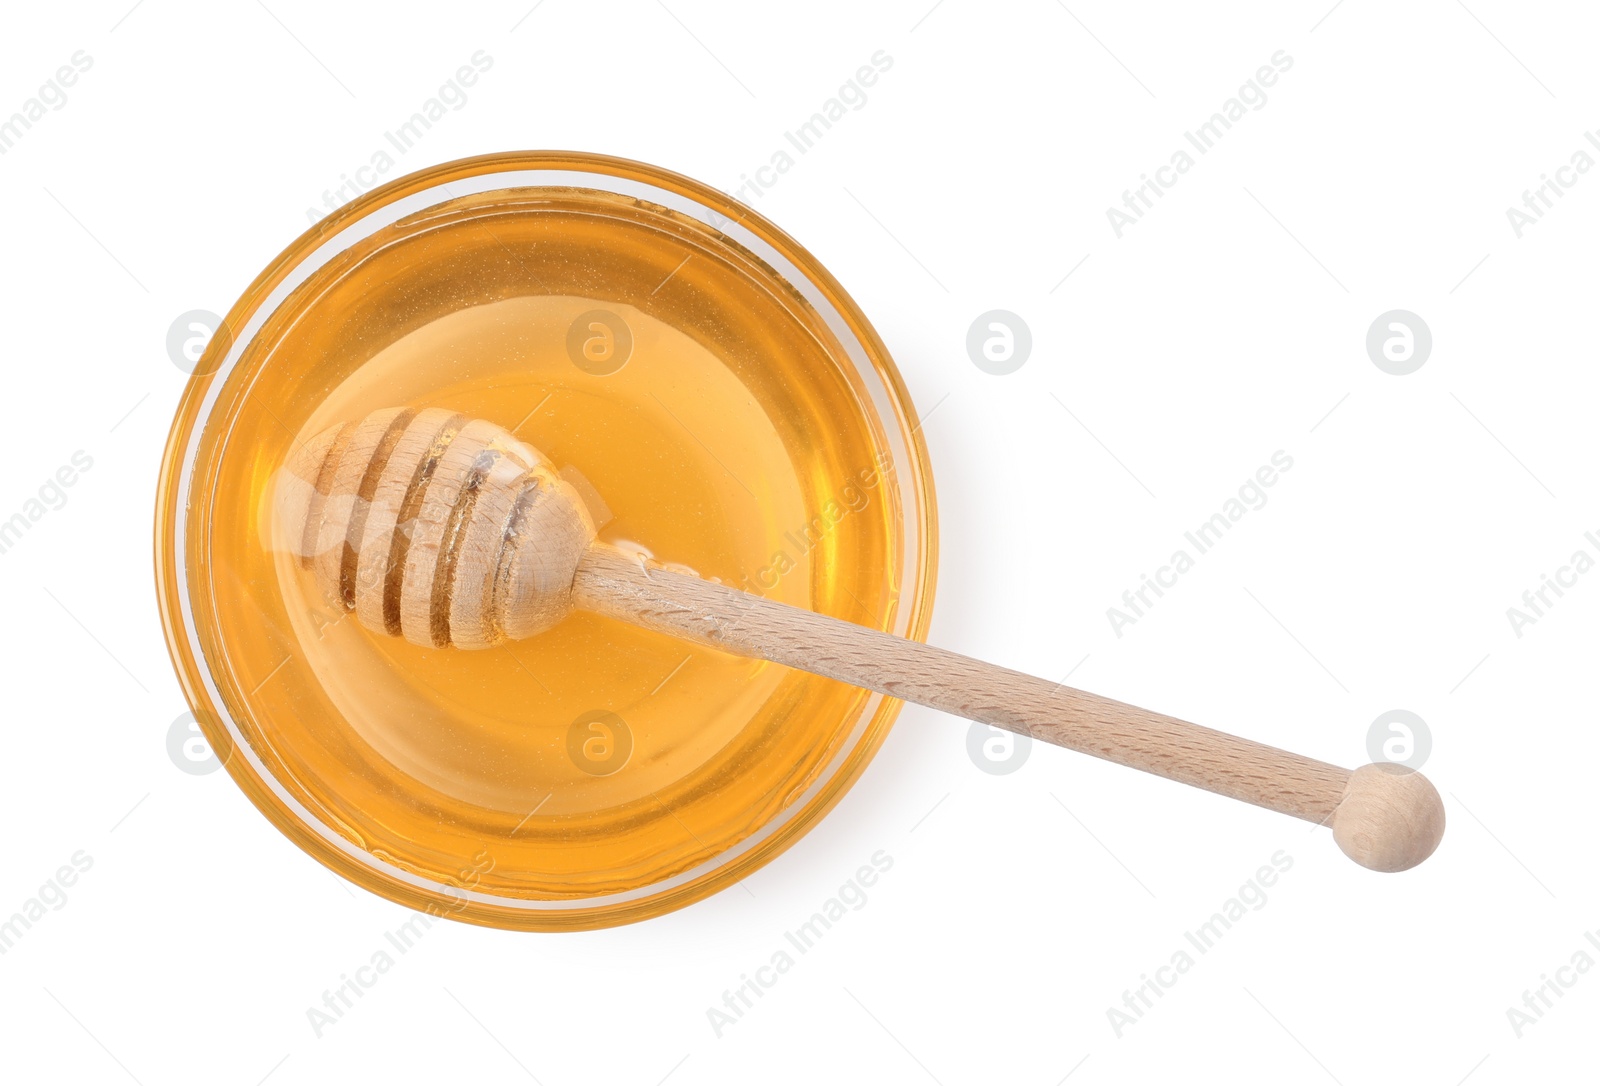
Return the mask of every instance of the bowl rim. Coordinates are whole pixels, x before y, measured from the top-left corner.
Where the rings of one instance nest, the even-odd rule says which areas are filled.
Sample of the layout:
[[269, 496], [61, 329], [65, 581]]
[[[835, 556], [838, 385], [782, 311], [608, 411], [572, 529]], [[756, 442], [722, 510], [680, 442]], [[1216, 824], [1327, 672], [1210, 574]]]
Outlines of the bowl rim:
[[762, 259], [809, 302], [843, 347], [868, 393], [894, 460], [899, 493], [902, 573], [894, 632], [922, 641], [929, 625], [937, 572], [937, 512], [927, 449], [908, 389], [885, 345], [842, 285], [800, 244], [757, 212], [716, 189], [663, 168], [610, 156], [563, 150], [492, 153], [448, 162], [399, 177], [356, 198], [306, 230], [266, 267], [233, 304], [199, 360], [179, 402], [161, 464], [155, 515], [155, 576], [162, 625], [175, 671], [200, 729], [231, 776], [255, 806], [296, 845], [336, 873], [381, 896], [423, 912], [495, 927], [529, 930], [568, 930], [604, 927], [661, 915], [726, 888], [782, 854], [831, 810], [861, 775], [885, 739], [902, 703], [873, 693], [860, 710], [850, 736], [802, 796], [742, 840], [693, 868], [630, 890], [577, 899], [519, 898], [481, 892], [466, 884], [428, 878], [370, 854], [306, 808], [258, 758], [229, 711], [199, 640], [190, 593], [188, 525], [197, 454], [218, 395], [257, 331], [305, 278], [373, 232], [447, 201], [508, 188], [597, 188], [661, 206], [714, 227]]

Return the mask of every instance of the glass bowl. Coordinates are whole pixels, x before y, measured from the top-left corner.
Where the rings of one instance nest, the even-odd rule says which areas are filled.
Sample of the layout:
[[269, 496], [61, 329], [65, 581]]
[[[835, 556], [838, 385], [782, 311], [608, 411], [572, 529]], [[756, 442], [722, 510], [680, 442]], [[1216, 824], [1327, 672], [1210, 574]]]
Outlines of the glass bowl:
[[775, 599], [920, 640], [934, 592], [935, 516], [931, 475], [908, 394], [884, 346], [842, 287], [799, 245], [756, 213], [704, 185], [649, 165], [578, 153], [506, 153], [453, 162], [399, 179], [346, 205], [302, 235], [255, 280], [212, 338], [181, 400], [162, 466], [156, 517], [156, 578], [170, 654], [201, 729], [235, 781], [281, 832], [336, 873], [408, 907], [483, 925], [532, 930], [591, 928], [657, 916], [728, 886], [778, 855], [835, 805], [885, 739], [899, 702], [768, 663], [740, 659], [581, 612], [536, 637], [483, 650], [430, 649], [374, 634], [320, 597], [284, 526], [285, 463], [316, 433], [384, 407], [441, 407], [497, 422], [546, 454], [585, 499], [602, 539]]

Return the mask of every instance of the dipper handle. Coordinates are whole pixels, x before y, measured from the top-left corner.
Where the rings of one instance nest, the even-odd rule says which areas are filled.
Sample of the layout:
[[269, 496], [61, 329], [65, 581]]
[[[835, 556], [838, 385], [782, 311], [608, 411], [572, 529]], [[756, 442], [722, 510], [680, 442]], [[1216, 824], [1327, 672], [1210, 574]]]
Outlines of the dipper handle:
[[581, 499], [544, 456], [494, 422], [436, 408], [388, 408], [324, 431], [304, 442], [279, 478], [280, 536], [299, 558], [330, 605], [353, 612], [366, 629], [424, 646], [480, 649], [547, 630], [576, 606], [736, 654], [769, 660], [1006, 729], [1317, 823], [1330, 823], [1338, 845], [1362, 866], [1390, 872], [1410, 868], [1432, 854], [1444, 830], [1444, 812], [1438, 794], [1423, 776], [1391, 764], [1368, 765], [1354, 772], [922, 644], [761, 598], [657, 566], [595, 541], [595, 529]]
[[572, 605], [741, 656], [768, 660], [1018, 733], [1319, 824], [1330, 823], [1341, 850], [1362, 865], [1382, 872], [1412, 868], [1433, 853], [1444, 831], [1444, 812], [1439, 795], [1423, 775], [1386, 762], [1349, 770], [944, 650], [759, 597], [657, 565], [606, 544], [594, 543], [579, 564], [572, 586]]

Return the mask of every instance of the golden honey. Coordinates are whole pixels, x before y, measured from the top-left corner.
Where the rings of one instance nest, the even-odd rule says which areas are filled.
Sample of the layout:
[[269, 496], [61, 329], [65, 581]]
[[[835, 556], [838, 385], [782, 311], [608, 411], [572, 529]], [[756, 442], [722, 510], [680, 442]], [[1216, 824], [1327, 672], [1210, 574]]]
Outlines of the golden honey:
[[[388, 406], [441, 407], [499, 423], [545, 454], [588, 502], [601, 539], [787, 603], [896, 632], [921, 634], [929, 591], [931, 497], [897, 377], [870, 331], [823, 272], [804, 292], [729, 233], [749, 213], [724, 201], [715, 219], [579, 183], [484, 187], [500, 158], [456, 165], [484, 191], [437, 183], [417, 208], [336, 247], [307, 273], [305, 255], [363, 212], [353, 207], [266, 272], [210, 350], [175, 429], [164, 479], [157, 554], [170, 640], [198, 715], [236, 778], [287, 833], [337, 870], [406, 903], [475, 921], [520, 927], [595, 926], [659, 912], [719, 888], [776, 853], [834, 802], [880, 742], [895, 707], [873, 694], [767, 663], [739, 659], [589, 614], [574, 614], [540, 636], [479, 651], [423, 648], [372, 633], [321, 598], [281, 522], [277, 484], [295, 446], [326, 427]], [[403, 181], [363, 202], [394, 208], [423, 182]], [[755, 237], [808, 262], [782, 235], [754, 222]], [[582, 158], [559, 163], [626, 175], [631, 164]], [[846, 319], [825, 319], [818, 298]]]

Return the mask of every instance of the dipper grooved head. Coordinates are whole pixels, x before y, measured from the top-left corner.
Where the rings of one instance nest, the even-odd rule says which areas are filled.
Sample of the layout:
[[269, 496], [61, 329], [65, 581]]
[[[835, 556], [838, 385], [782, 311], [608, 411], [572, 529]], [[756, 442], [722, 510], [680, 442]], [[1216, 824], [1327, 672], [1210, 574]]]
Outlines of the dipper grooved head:
[[581, 499], [544, 456], [496, 424], [439, 409], [390, 408], [322, 432], [301, 445], [288, 464], [277, 493], [285, 537], [329, 604], [355, 613], [365, 627], [428, 647], [482, 648], [539, 633], [568, 613], [573, 576], [596, 531]]

